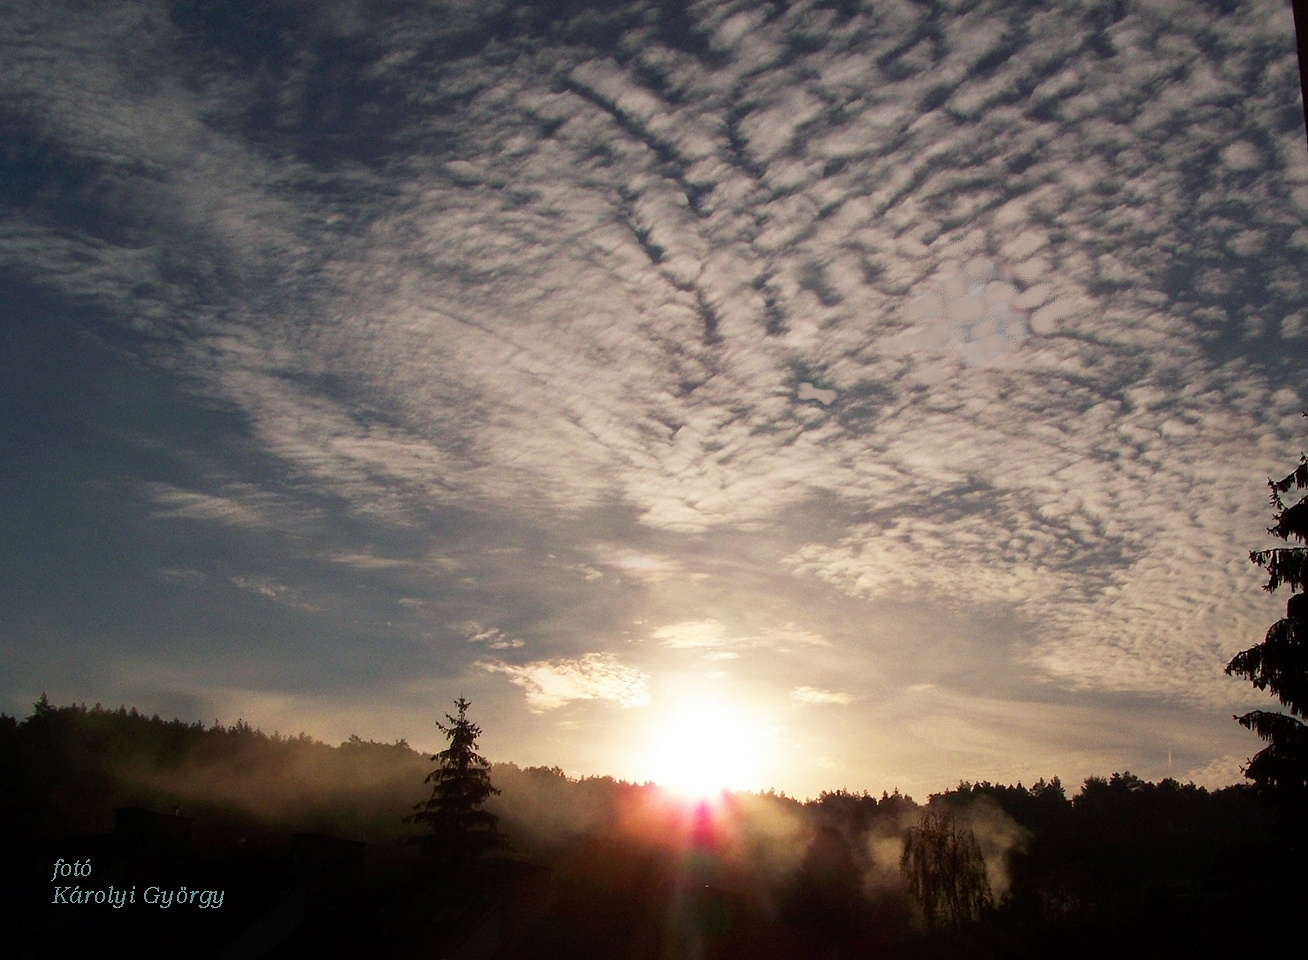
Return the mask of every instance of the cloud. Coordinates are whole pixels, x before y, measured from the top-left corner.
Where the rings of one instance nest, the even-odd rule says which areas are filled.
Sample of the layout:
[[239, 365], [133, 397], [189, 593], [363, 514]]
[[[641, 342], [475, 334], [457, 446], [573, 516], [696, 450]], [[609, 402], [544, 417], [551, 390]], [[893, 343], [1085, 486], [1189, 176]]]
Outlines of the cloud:
[[257, 530], [272, 529], [278, 525], [275, 515], [277, 504], [274, 498], [247, 485], [228, 485], [223, 495], [211, 494], [185, 490], [167, 483], [150, 483], [146, 488], [150, 499], [156, 504], [155, 517], [166, 519], [200, 520]]
[[524, 665], [513, 665], [498, 661], [483, 661], [476, 664], [483, 669], [508, 676], [511, 682], [525, 691], [528, 706], [535, 712], [557, 709], [572, 701], [600, 699], [617, 703], [625, 708], [646, 706], [649, 702], [646, 674], [636, 668], [624, 666], [612, 654], [588, 653], [579, 658], [532, 662]]
[[369, 549], [353, 551], [339, 551], [331, 553], [327, 558], [333, 563], [363, 571], [389, 570], [405, 568], [412, 562], [407, 560], [376, 555]]
[[[1264, 629], [1274, 608], [1244, 557], [1265, 541], [1261, 477], [1283, 468], [1301, 446], [1308, 157], [1303, 148], [1293, 24], [1284, 4], [1265, 0], [1218, 13], [1146, 5], [1092, 26], [1072, 10], [980, 5], [938, 30], [927, 7], [884, 3], [837, 18], [799, 3], [768, 16], [713, 1], [687, 9], [688, 30], [710, 54], [644, 23], [639, 5], [612, 4], [603, 51], [566, 15], [551, 35], [523, 35], [512, 59], [472, 38], [514, 32], [493, 10], [443, 4], [437, 17], [380, 14], [351, 28], [363, 63], [324, 61], [336, 28], [312, 16], [278, 43], [285, 62], [255, 78], [225, 59], [225, 34], [207, 21], [186, 35], [161, 6], [98, 6], [91, 21], [28, 5], [0, 89], [15, 109], [14, 154], [46, 178], [0, 224], [7, 265], [32, 282], [121, 318], [147, 360], [235, 415], [243, 448], [283, 485], [154, 483], [146, 487], [157, 519], [204, 521], [251, 532], [301, 532], [330, 512], [334, 527], [441, 538], [467, 519], [589, 552], [568, 580], [589, 589], [582, 617], [601, 636], [599, 611], [659, 598], [652, 639], [667, 650], [723, 654], [800, 648], [843, 657], [819, 635], [736, 622], [714, 602], [731, 563], [700, 564], [713, 551], [788, 573], [739, 600], [776, 624], [801, 620], [805, 603], [839, 594], [873, 617], [894, 606], [1010, 623], [1032, 675], [1059, 688], [1220, 704], [1234, 696], [1220, 666]], [[490, 667], [552, 707], [617, 663], [585, 659]], [[435, 562], [335, 543], [318, 557], [381, 577], [447, 573]], [[506, 576], [561, 633], [555, 610], [577, 598]], [[509, 562], [469, 547], [492, 579]], [[459, 36], [458, 59], [431, 58]], [[868, 657], [900, 655], [865, 640]]]
[[[716, 650], [720, 648], [788, 650], [798, 647], [820, 647], [831, 646], [828, 640], [819, 634], [798, 627], [792, 622], [779, 627], [767, 627], [757, 633], [732, 633], [719, 621], [711, 619], [696, 621], [685, 621], [660, 627], [651, 632], [650, 637], [666, 648], [678, 650]], [[720, 653], [712, 655], [713, 658], [722, 658]]]
[[[1051, 289], [1048, 283], [1030, 283], [1038, 274], [1030, 268], [1031, 261], [1020, 267], [998, 264], [987, 256], [974, 256], [961, 263], [948, 255], [956, 251], [948, 250], [941, 252], [943, 259], [927, 290], [910, 301], [905, 314], [915, 324], [886, 344], [891, 353], [919, 351], [956, 358], [966, 367], [999, 363], [1033, 334], [1049, 334], [1055, 331], [1058, 321], [1073, 309], [1059, 300], [1046, 304]], [[918, 377], [919, 382], [931, 383], [939, 378], [930, 374]], [[966, 245], [960, 243], [958, 253], [967, 254]]]
[[1191, 769], [1177, 778], [1182, 782], [1191, 782], [1214, 791], [1234, 784], [1247, 783], [1243, 772], [1253, 752], [1249, 755], [1228, 754], [1217, 758], [1201, 766]]
[[811, 400], [816, 400], [825, 406], [829, 406], [837, 397], [836, 391], [819, 388], [808, 382], [800, 382], [796, 396], [800, 401]]
[[202, 571], [193, 568], [173, 567], [167, 567], [155, 570], [155, 577], [163, 581], [170, 583], [194, 587], [200, 586], [207, 582], [208, 578]]
[[323, 607], [321, 600], [310, 601], [303, 598], [303, 592], [267, 575], [256, 574], [231, 576], [228, 579], [231, 584], [240, 590], [293, 609], [309, 613], [322, 613]]
[[847, 705], [853, 702], [854, 698], [849, 694], [831, 691], [810, 686], [801, 686], [793, 689], [789, 694], [789, 698], [792, 702], [805, 705]]
[[230, 582], [240, 589], [270, 599], [278, 599], [288, 592], [287, 586], [271, 578], [259, 576], [244, 577], [240, 576], [234, 576], [230, 578]]
[[796, 646], [801, 647], [831, 647], [830, 641], [820, 634], [798, 627], [793, 623], [789, 622], [780, 627], [768, 629], [755, 641], [761, 645], [782, 649], [788, 649]]
[[658, 628], [651, 632], [651, 638], [672, 649], [709, 649], [731, 644], [733, 640], [728, 636], [723, 625], [714, 619], [706, 621], [687, 621]]
[[507, 637], [499, 628], [482, 629], [478, 624], [471, 624], [471, 634], [466, 638], [468, 643], [483, 643], [490, 649], [514, 649], [523, 647], [526, 643], [519, 639]]
[[683, 564], [679, 560], [669, 557], [651, 555], [629, 549], [618, 549], [605, 545], [595, 548], [596, 555], [602, 563], [616, 568], [624, 574], [645, 582], [658, 582], [683, 574], [684, 570]]

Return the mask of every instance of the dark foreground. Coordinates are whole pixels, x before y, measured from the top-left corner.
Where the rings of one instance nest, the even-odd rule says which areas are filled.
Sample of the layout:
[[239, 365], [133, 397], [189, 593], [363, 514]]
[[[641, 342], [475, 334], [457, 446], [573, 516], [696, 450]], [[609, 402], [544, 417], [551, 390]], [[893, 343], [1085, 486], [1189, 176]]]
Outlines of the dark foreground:
[[[965, 783], [920, 805], [903, 796], [831, 792], [805, 803], [777, 795], [739, 795], [696, 807], [670, 801], [656, 789], [598, 778], [576, 781], [555, 770], [496, 765], [492, 777], [503, 792], [494, 808], [511, 843], [499, 856], [458, 867], [428, 862], [409, 843], [401, 817], [421, 795], [426, 759], [401, 743], [324, 745], [306, 738], [269, 738], [245, 726], [204, 728], [114, 711], [45, 707], [24, 722], [0, 718], [0, 822], [6, 851], [1, 896], [14, 918], [4, 953], [19, 958], [97, 956], [224, 958], [352, 956], [386, 958], [717, 958], [1206, 957], [1251, 956], [1302, 941], [1305, 886], [1297, 829], [1244, 786], [1213, 792], [1167, 780], [1154, 785], [1127, 774], [1089, 780], [1069, 799], [1057, 779], [1031, 787]], [[978, 840], [992, 894], [990, 906], [928, 926], [898, 869], [903, 837], [925, 810], [949, 810]]]

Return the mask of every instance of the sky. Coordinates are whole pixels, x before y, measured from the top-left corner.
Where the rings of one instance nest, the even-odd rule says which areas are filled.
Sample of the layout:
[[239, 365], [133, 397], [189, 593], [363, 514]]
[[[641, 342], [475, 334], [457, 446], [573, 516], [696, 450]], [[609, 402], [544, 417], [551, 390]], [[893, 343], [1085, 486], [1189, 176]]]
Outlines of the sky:
[[24, 717], [40, 695], [340, 740], [352, 734], [440, 749], [435, 721], [465, 695], [489, 758], [644, 781], [695, 763], [734, 785], [811, 796], [823, 789], [938, 791], [966, 780], [1065, 782], [1118, 771], [1225, 786], [1261, 744], [1231, 717], [1270, 700], [1222, 669], [1284, 610], [1247, 553], [1272, 546], [1266, 479], [1289, 472], [1308, 443], [1308, 156], [1289, 3], [537, 2], [1, 2], [0, 11], [0, 709]]

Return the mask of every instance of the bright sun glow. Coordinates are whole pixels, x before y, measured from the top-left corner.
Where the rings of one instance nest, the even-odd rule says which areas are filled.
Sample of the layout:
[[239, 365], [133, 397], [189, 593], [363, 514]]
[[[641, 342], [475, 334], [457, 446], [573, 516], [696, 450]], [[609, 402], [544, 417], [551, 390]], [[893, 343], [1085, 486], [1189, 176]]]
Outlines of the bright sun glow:
[[692, 703], [669, 711], [658, 725], [643, 765], [649, 779], [687, 798], [696, 799], [714, 796], [724, 790], [761, 788], [760, 779], [765, 765], [769, 736], [764, 728], [744, 715], [720, 703]]

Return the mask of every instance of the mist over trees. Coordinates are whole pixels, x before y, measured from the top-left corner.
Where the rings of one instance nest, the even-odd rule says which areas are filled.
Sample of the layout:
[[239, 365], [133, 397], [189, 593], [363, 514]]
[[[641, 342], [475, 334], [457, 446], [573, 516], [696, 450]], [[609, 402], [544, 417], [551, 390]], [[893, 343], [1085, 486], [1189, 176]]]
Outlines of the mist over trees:
[[[1251, 785], [1214, 791], [1170, 780], [1152, 783], [1126, 773], [1086, 780], [1072, 796], [1057, 778], [1027, 786], [967, 782], [919, 802], [903, 794], [829, 791], [806, 801], [775, 793], [726, 795], [711, 816], [671, 803], [656, 787], [600, 777], [571, 778], [558, 768], [487, 764], [475, 752], [476, 728], [462, 710], [442, 726], [451, 742], [437, 770], [457, 769], [461, 755], [483, 800], [482, 808], [513, 843], [484, 863], [501, 934], [495, 957], [607, 957], [619, 942], [634, 956], [661, 957], [667, 936], [710, 957], [793, 958], [874, 954], [890, 957], [1022, 956], [1043, 948], [1084, 956], [1120, 949], [1124, 941], [1160, 957], [1227, 944], [1237, 953], [1271, 940], [1304, 885], [1282, 867], [1276, 812]], [[28, 719], [0, 718], [0, 828], [11, 848], [50, 851], [112, 833], [116, 808], [137, 807], [192, 824], [188, 870], [252, 870], [279, 903], [298, 889], [308, 905], [295, 950], [336, 948], [358, 927], [358, 949], [378, 956], [399, 955], [409, 918], [449, 915], [448, 930], [479, 929], [483, 900], [451, 906], [404, 857], [407, 838], [433, 834], [427, 822], [404, 823], [405, 815], [437, 798], [429, 759], [402, 741], [388, 745], [353, 738], [332, 747], [305, 736], [267, 735], [241, 722], [228, 726], [166, 721], [122, 708], [53, 706], [44, 697]], [[1227, 922], [1232, 915], [1257, 918], [1255, 934]], [[523, 887], [522, 876], [547, 878]]]
[[44, 695], [26, 720], [0, 715], [0, 835], [8, 839], [95, 833], [111, 829], [115, 807], [140, 806], [170, 811], [179, 807], [199, 819], [201, 833], [213, 831], [217, 841], [229, 835], [270, 830], [333, 830], [368, 840], [389, 841], [408, 833], [401, 820], [421, 797], [426, 759], [402, 740], [387, 745], [352, 737], [335, 748], [305, 735], [264, 734], [240, 719], [228, 726], [146, 716], [134, 708], [73, 705], [54, 707]]
[[992, 905], [992, 895], [986, 876], [985, 862], [975, 832], [960, 824], [947, 809], [926, 812], [917, 825], [908, 830], [904, 840], [901, 868], [911, 897], [922, 911], [927, 926], [933, 928], [943, 925], [957, 928], [977, 919]]

